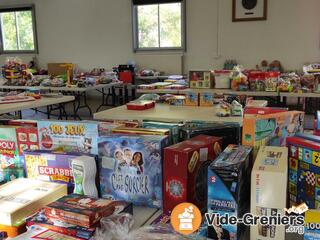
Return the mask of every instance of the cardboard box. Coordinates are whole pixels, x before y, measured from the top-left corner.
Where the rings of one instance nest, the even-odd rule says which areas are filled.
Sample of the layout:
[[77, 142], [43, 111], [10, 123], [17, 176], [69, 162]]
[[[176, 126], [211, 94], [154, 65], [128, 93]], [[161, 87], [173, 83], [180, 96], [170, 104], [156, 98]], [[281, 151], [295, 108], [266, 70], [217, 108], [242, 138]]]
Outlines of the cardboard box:
[[214, 72], [215, 84], [214, 88], [217, 89], [230, 89], [231, 85], [231, 81], [230, 78], [232, 71], [230, 70], [215, 70]]
[[213, 88], [214, 86], [214, 77], [213, 73], [209, 70], [201, 71], [189, 71], [189, 78], [190, 88]]
[[162, 156], [163, 148], [167, 146], [169, 142], [168, 137], [164, 136], [132, 135], [121, 135], [116, 134], [100, 138], [99, 143], [99, 158], [101, 194], [103, 198], [122, 200], [133, 203], [135, 205], [154, 207], [161, 208], [162, 204]]
[[250, 116], [245, 116], [243, 122], [242, 143], [243, 145], [252, 146], [254, 149], [254, 158], [258, 151], [260, 146], [270, 145], [271, 146], [286, 146], [286, 137], [292, 136], [299, 132], [303, 132], [304, 122], [304, 112], [296, 111], [288, 111], [286, 112], [282, 112], [271, 114], [260, 115]]
[[0, 186], [0, 197], [1, 195], [0, 204], [1, 207], [0, 212], [0, 224], [10, 226], [14, 226], [22, 221], [27, 217], [33, 214], [46, 205], [67, 194], [67, 189], [66, 185], [22, 178], [19, 178]]
[[320, 137], [309, 135], [301, 134], [294, 137], [287, 137], [287, 143], [289, 150], [289, 192], [290, 206], [295, 205], [302, 203], [306, 203], [309, 209], [320, 209], [320, 161], [318, 161], [320, 154]]
[[166, 212], [172, 211], [175, 206], [183, 202], [190, 202], [196, 205], [200, 210], [205, 211], [207, 203], [207, 185], [205, 180], [207, 175], [207, 169], [210, 162], [216, 158], [221, 153], [222, 138], [203, 135], [200, 135], [189, 140], [168, 147], [164, 149], [163, 176], [163, 180], [164, 186], [163, 190], [164, 194], [163, 201], [163, 211]]
[[30, 151], [24, 152], [25, 169], [27, 178], [60, 183], [67, 184], [68, 190], [69, 193], [73, 192], [74, 186], [74, 182], [71, 164], [73, 159], [77, 157], [82, 156], [80, 153], [68, 153], [47, 151], [41, 150], [43, 151]]
[[180, 130], [180, 139], [183, 141], [202, 134], [207, 135], [219, 137], [223, 138], [222, 150], [230, 144], [239, 144], [240, 142], [240, 138], [241, 132], [240, 125], [236, 123], [213, 123], [195, 122], [191, 122], [184, 125]]
[[208, 93], [200, 93], [199, 96], [199, 106], [206, 107], [212, 107], [214, 104], [214, 93], [206, 92]]
[[156, 135], [165, 136], [169, 136], [170, 132], [169, 129], [157, 129], [139, 128], [130, 128], [120, 127], [112, 130], [112, 133], [119, 134], [127, 134], [144, 135]]
[[16, 226], [11, 226], [1, 225], [0, 223], [0, 230], [1, 232], [5, 232], [7, 236], [7, 237], [12, 238], [13, 238], [21, 234], [27, 230], [26, 227], [26, 225], [23, 221], [20, 225]]
[[[267, 216], [280, 214], [285, 215], [284, 209], [287, 205], [287, 192], [288, 160], [287, 162], [288, 151], [287, 147], [283, 147], [261, 146], [253, 167], [251, 178], [251, 213], [255, 215], [265, 215]], [[263, 226], [258, 225], [250, 227], [250, 240], [278, 239], [277, 240], [285, 239], [285, 226]]]
[[100, 221], [100, 218], [110, 216], [115, 210], [114, 201], [103, 199], [94, 198], [83, 195], [74, 194], [70, 194], [61, 198], [56, 201], [49, 204], [44, 208], [44, 214], [49, 218], [57, 219], [65, 222], [83, 227], [89, 228]]
[[304, 240], [315, 240], [320, 239], [320, 231], [319, 227], [320, 223], [320, 214], [319, 210], [308, 210], [305, 214], [305, 221], [306, 225], [304, 229], [305, 230], [304, 235]]
[[199, 97], [198, 93], [194, 92], [191, 92], [191, 91], [185, 94], [185, 106], [198, 106], [199, 104]]
[[[252, 165], [253, 165], [251, 155], [252, 147], [246, 146], [229, 145], [211, 164], [208, 169], [208, 213], [218, 213], [221, 215], [229, 214], [231, 216], [241, 217], [250, 210], [250, 184]], [[222, 224], [223, 233], [227, 235], [225, 239], [240, 239], [245, 232], [246, 228], [243, 224], [231, 225]], [[212, 226], [208, 226], [208, 237], [210, 238], [217, 239], [217, 234]]]
[[88, 121], [83, 121], [79, 122], [73, 121], [54, 121], [42, 120], [38, 122], [39, 142], [41, 150], [58, 150], [64, 152], [78, 152], [90, 154], [97, 154], [98, 152], [97, 148], [98, 128], [98, 122]]
[[[67, 67], [63, 66], [64, 65], [68, 65], [73, 63], [48, 63], [48, 74], [52, 76], [62, 75], [66, 75], [67, 73]], [[73, 73], [73, 70], [71, 70], [71, 73]], [[72, 76], [71, 77], [72, 79]]]

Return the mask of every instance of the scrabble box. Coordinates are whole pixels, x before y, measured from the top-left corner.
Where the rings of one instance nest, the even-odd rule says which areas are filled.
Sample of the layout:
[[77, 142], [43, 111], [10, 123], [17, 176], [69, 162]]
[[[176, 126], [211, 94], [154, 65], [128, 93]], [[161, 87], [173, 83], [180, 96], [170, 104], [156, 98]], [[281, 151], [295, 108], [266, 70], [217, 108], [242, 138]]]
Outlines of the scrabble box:
[[303, 132], [304, 120], [304, 113], [299, 111], [287, 111], [271, 114], [260, 115], [250, 116], [245, 116], [243, 121], [242, 144], [248, 146], [252, 146], [254, 150], [253, 155], [255, 157], [258, 151], [260, 146], [270, 145], [271, 146], [286, 146], [286, 138], [294, 135], [299, 132]]
[[130, 135], [122, 135], [114, 134], [99, 139], [99, 156], [100, 184], [101, 194], [103, 198], [121, 200], [131, 202], [135, 205], [154, 207], [160, 208], [162, 205], [162, 164], [163, 148], [168, 145], [168, 136]]
[[[251, 213], [255, 215], [265, 215], [267, 216], [280, 214], [284, 216], [284, 208], [286, 208], [287, 202], [288, 160], [287, 162], [288, 151], [287, 147], [283, 147], [261, 146], [255, 161], [251, 177]], [[256, 225], [250, 227], [250, 240], [285, 239], [285, 226], [266, 226]]]
[[[229, 145], [210, 165], [208, 169], [208, 213], [217, 213], [221, 215], [225, 215], [228, 214], [232, 216], [241, 217], [246, 213], [250, 211], [250, 181], [253, 162], [251, 157], [252, 147], [246, 146]], [[239, 239], [245, 233], [246, 228], [243, 224], [231, 225], [222, 224], [223, 233], [229, 236], [224, 239], [230, 239], [234, 240]], [[210, 226], [208, 228], [208, 238], [218, 239], [214, 227]]]
[[296, 205], [302, 203], [306, 203], [309, 209], [320, 209], [320, 160], [319, 162], [320, 154], [320, 137], [310, 135], [300, 134], [294, 137], [287, 137], [287, 145], [289, 149], [289, 188], [289, 206]]
[[38, 122], [38, 127], [40, 147], [41, 150], [58, 150], [66, 152], [80, 152], [84, 153], [97, 154], [98, 122], [83, 121], [79, 122], [73, 121], [54, 121], [42, 120]]
[[207, 176], [207, 169], [210, 162], [216, 158], [221, 153], [222, 138], [203, 135], [200, 135], [196, 137], [168, 147], [164, 149], [163, 177], [164, 187], [163, 208], [164, 212], [169, 212], [177, 205], [183, 202], [190, 202], [196, 205], [201, 210], [205, 211], [207, 206], [207, 184], [206, 180]]

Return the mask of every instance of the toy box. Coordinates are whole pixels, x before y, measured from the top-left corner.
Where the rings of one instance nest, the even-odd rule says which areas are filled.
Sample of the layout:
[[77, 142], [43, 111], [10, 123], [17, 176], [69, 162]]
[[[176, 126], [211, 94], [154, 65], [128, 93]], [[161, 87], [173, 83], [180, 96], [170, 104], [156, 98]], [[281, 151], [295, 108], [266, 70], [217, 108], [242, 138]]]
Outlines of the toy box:
[[13, 238], [21, 234], [26, 231], [26, 224], [23, 222], [16, 226], [11, 226], [1, 225], [0, 223], [0, 231], [5, 233], [9, 238]]
[[127, 135], [119, 135], [116, 134], [100, 138], [99, 143], [100, 185], [102, 197], [110, 199], [124, 200], [132, 203], [138, 205], [161, 208], [162, 204], [162, 154], [163, 148], [167, 146], [169, 141], [167, 136]]
[[66, 185], [22, 178], [19, 178], [0, 186], [0, 194], [1, 198], [0, 203], [1, 207], [0, 212], [1, 216], [0, 220], [0, 224], [10, 226], [14, 226], [18, 225], [27, 217], [36, 212], [47, 204], [67, 194], [67, 189]]
[[106, 217], [112, 214], [115, 210], [115, 201], [110, 201], [112, 200], [94, 198], [83, 195], [74, 194], [70, 194], [59, 199], [47, 205], [44, 209], [44, 214], [48, 217], [52, 219], [57, 219], [71, 224], [78, 225], [84, 227], [90, 228], [95, 224], [99, 222], [102, 217]]
[[145, 110], [150, 109], [155, 107], [155, 103], [154, 101], [138, 100], [134, 100], [136, 101], [132, 101], [126, 104], [128, 110], [137, 110], [137, 111], [141, 110]]
[[185, 94], [185, 105], [188, 106], [198, 106], [199, 104], [199, 102], [198, 93], [194, 92], [191, 92], [191, 91]]
[[43, 120], [38, 122], [39, 142], [41, 150], [58, 150], [66, 152], [80, 152], [84, 153], [97, 154], [98, 123], [94, 122], [86, 121], [77, 122], [67, 121], [45, 121]]
[[206, 209], [207, 193], [207, 184], [205, 180], [207, 177], [207, 169], [210, 162], [216, 158], [221, 153], [222, 138], [203, 135], [198, 136], [177, 144], [168, 147], [164, 149], [163, 176], [164, 189], [163, 206], [164, 212], [169, 212], [177, 205], [183, 202], [190, 202], [196, 205], [203, 213]]
[[169, 138], [169, 143], [171, 144], [175, 144], [179, 142], [179, 130], [182, 125], [183, 127], [183, 124], [173, 123], [159, 122], [147, 121], [143, 121], [142, 127], [144, 128], [151, 129], [169, 129], [170, 133]]
[[210, 107], [214, 105], [214, 93], [210, 93], [208, 92], [206, 93], [200, 93], [199, 96], [199, 106], [208, 107]]
[[[45, 214], [45, 210], [43, 209], [36, 214], [30, 217], [26, 220], [27, 226], [30, 227], [35, 225], [43, 227], [66, 235], [75, 237], [83, 239], [91, 239], [95, 232], [96, 228], [100, 226], [98, 223], [93, 226], [89, 228], [80, 226], [65, 222], [57, 218], [48, 218]], [[114, 210], [115, 211], [111, 214], [126, 213], [132, 214], [133, 212], [132, 204], [127, 203], [123, 201], [113, 201]]]
[[230, 80], [231, 70], [215, 70], [214, 72], [215, 84], [214, 88], [217, 89], [230, 89], [231, 85], [230, 84]]
[[289, 192], [290, 206], [295, 205], [302, 203], [306, 203], [309, 209], [320, 209], [320, 164], [318, 160], [320, 155], [320, 137], [309, 135], [301, 134], [294, 137], [287, 137], [287, 143], [289, 150]]
[[[284, 147], [261, 146], [254, 164], [251, 177], [251, 213], [255, 215], [274, 215], [278, 214], [285, 215], [284, 208], [287, 208], [287, 189], [288, 163], [287, 159], [288, 153], [288, 149]], [[266, 226], [257, 225], [251, 226], [250, 233], [250, 239], [253, 240], [276, 239], [278, 240], [285, 239], [285, 226]]]
[[242, 145], [253, 146], [254, 150], [254, 158], [258, 151], [260, 146], [270, 145], [271, 146], [286, 146], [286, 137], [292, 136], [299, 132], [303, 132], [304, 120], [304, 113], [299, 111], [289, 111], [285, 112], [281, 112], [273, 114], [258, 115], [252, 116], [254, 117], [245, 116], [243, 122]]
[[304, 236], [304, 240], [315, 240], [320, 239], [320, 231], [319, 227], [320, 221], [320, 212], [317, 210], [308, 210], [305, 214], [305, 221], [306, 225], [304, 231], [305, 229]]
[[130, 128], [120, 127], [115, 129], [114, 130], [113, 128], [112, 133], [119, 134], [127, 134], [144, 135], [156, 135], [165, 136], [169, 136], [170, 132], [168, 129], [157, 129], [139, 128]]
[[189, 71], [189, 78], [190, 88], [213, 88], [214, 86], [214, 77], [211, 71], [207, 70], [205, 71]]
[[24, 152], [24, 158], [26, 174], [27, 178], [55, 182], [60, 183], [67, 184], [68, 188], [68, 193], [73, 192], [74, 186], [74, 182], [71, 164], [73, 158], [78, 157], [82, 155], [78, 153], [68, 153], [47, 151], [41, 150], [43, 151], [30, 151]]
[[[222, 215], [228, 214], [232, 216], [241, 217], [250, 210], [250, 182], [252, 166], [251, 152], [252, 148], [248, 146], [229, 145], [211, 164], [208, 169], [208, 213], [218, 213]], [[246, 228], [243, 224], [231, 225], [222, 224], [223, 233], [230, 236], [224, 239], [238, 240], [244, 233]], [[208, 238], [218, 239], [217, 234], [212, 226], [208, 226]]]
[[233, 123], [214, 123], [194, 122], [189, 122], [191, 123], [186, 123], [186, 125], [181, 128], [180, 133], [180, 139], [183, 141], [202, 134], [207, 135], [219, 137], [222, 137], [223, 139], [222, 149], [224, 149], [227, 145], [232, 144], [239, 144], [240, 142], [240, 138], [241, 130], [239, 124]]

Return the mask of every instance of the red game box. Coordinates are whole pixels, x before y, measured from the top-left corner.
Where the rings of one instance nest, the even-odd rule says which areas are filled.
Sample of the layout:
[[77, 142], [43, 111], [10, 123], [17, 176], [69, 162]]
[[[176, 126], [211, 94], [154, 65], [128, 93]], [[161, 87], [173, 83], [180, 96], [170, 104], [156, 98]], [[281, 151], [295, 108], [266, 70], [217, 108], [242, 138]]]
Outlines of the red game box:
[[61, 198], [45, 207], [44, 210], [45, 215], [49, 218], [55, 219], [59, 219], [68, 223], [76, 225], [83, 227], [89, 228], [99, 221], [103, 217], [111, 215], [115, 210], [115, 202], [111, 200], [103, 199], [93, 198], [86, 196], [74, 194], [70, 194]]
[[207, 198], [207, 169], [211, 161], [212, 161], [221, 153], [222, 138], [203, 135], [200, 135], [164, 149], [163, 178], [164, 185], [163, 207], [164, 212], [169, 212], [177, 205], [183, 202], [191, 202], [200, 208], [200, 210], [205, 210]]
[[126, 104], [128, 110], [144, 110], [152, 108], [156, 107], [155, 106], [155, 102], [153, 101], [133, 101]]

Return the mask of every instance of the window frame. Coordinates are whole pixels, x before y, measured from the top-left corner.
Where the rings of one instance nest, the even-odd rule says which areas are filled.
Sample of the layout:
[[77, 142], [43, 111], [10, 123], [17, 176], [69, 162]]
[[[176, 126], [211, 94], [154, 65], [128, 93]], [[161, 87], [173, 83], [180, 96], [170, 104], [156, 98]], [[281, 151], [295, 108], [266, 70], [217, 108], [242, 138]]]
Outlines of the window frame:
[[38, 45], [37, 31], [36, 20], [35, 5], [33, 4], [29, 4], [27, 5], [19, 5], [1, 6], [0, 4], [0, 13], [5, 12], [10, 12], [27, 11], [31, 11], [32, 15], [33, 32], [34, 42], [34, 50], [4, 50], [3, 41], [3, 34], [1, 24], [0, 25], [0, 54], [39, 54]]
[[[186, 50], [186, 2], [187, 1], [183, 0], [182, 1], [178, 1], [175, 3], [181, 3], [181, 47], [160, 47], [143, 48], [139, 47], [139, 40], [138, 19], [138, 14], [137, 7], [140, 5], [134, 5], [132, 2], [132, 29], [133, 51], [136, 52], [155, 52], [170, 51], [185, 52]], [[158, 20], [160, 17], [158, 13], [158, 15]], [[157, 4], [161, 6], [161, 3]], [[162, 3], [165, 4], [167, 3]], [[160, 41], [160, 36], [159, 39]]]

